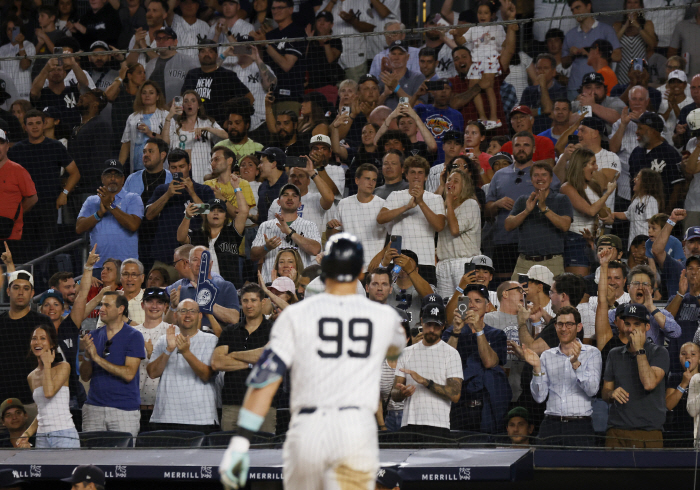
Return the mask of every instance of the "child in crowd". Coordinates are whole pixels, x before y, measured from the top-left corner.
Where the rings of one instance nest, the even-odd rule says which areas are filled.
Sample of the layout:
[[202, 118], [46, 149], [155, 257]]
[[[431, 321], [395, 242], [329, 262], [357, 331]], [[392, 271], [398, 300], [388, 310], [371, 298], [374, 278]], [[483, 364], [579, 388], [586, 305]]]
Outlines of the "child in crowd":
[[[649, 239], [647, 241], [645, 245], [647, 258], [654, 259], [651, 249], [654, 241], [659, 234], [669, 218], [668, 214], [658, 213], [653, 216], [649, 219], [648, 232]], [[665, 250], [668, 256], [684, 264], [686, 258], [683, 249], [682, 243], [675, 236], [670, 236], [667, 243]]]
[[[496, 154], [501, 151], [501, 147], [507, 142], [511, 140], [509, 137], [504, 135], [500, 135], [492, 138], [489, 142], [488, 148], [486, 153], [493, 155], [497, 155]], [[496, 171], [494, 168], [494, 172]]]
[[633, 199], [628, 209], [624, 212], [617, 212], [613, 213], [613, 218], [621, 220], [630, 220], [629, 246], [631, 246], [634, 237], [645, 234], [648, 229], [648, 220], [659, 212], [659, 203], [664, 203], [663, 190], [663, 183], [660, 174], [649, 168], [644, 168], [638, 173], [633, 182]]
[[[690, 439], [690, 435], [693, 428], [693, 417], [690, 416], [686, 407], [688, 400], [688, 390], [691, 380], [698, 372], [698, 364], [700, 360], [700, 346], [692, 342], [687, 342], [681, 346], [679, 359], [684, 372], [670, 372], [667, 377], [665, 402], [666, 400], [666, 407], [669, 411], [664, 429], [668, 431], [682, 432], [688, 435], [682, 439]], [[671, 441], [671, 447], [689, 447], [693, 445], [688, 441], [684, 441]]]
[[646, 243], [649, 239], [649, 236], [645, 234], [640, 234], [633, 238], [630, 243], [627, 261], [628, 268], [631, 269], [638, 265], [649, 265], [649, 260], [646, 254]]

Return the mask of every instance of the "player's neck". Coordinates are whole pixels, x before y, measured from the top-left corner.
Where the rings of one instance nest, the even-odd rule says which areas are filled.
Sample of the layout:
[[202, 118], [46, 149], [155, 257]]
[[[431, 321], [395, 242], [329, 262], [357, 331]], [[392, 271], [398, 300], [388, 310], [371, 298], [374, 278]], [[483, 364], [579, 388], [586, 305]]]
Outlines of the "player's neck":
[[356, 294], [357, 290], [356, 280], [349, 282], [341, 282], [328, 278], [325, 282], [326, 288], [325, 292], [329, 294], [336, 295], [351, 295]]

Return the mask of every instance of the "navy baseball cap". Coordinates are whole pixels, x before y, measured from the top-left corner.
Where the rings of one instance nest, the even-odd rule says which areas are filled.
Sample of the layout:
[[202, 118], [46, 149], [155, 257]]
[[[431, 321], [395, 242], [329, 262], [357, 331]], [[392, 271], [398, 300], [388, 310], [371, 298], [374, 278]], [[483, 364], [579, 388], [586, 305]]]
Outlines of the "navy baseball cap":
[[478, 293], [485, 299], [490, 303], [490, 297], [488, 289], [482, 284], [473, 283], [467, 285], [464, 289], [464, 293], [465, 297], [468, 292], [474, 291]]
[[53, 119], [59, 119], [59, 121], [62, 117], [62, 112], [60, 107], [58, 106], [48, 106], [43, 109], [44, 114], [48, 117], [52, 118]]
[[118, 160], [114, 159], [109, 159], [104, 162], [104, 168], [102, 172], [102, 176], [103, 175], [110, 172], [115, 172], [120, 173], [123, 177], [124, 173], [122, 164]]
[[226, 201], [222, 199], [216, 199], [216, 198], [208, 201], [208, 203], [210, 207], [210, 209], [219, 208], [225, 211], [227, 210], [226, 203]]
[[443, 134], [442, 138], [443, 144], [447, 141], [455, 141], [459, 143], [463, 143], [463, 136], [461, 132], [453, 130], [448, 130]]
[[156, 35], [157, 37], [158, 33], [163, 33], [167, 35], [173, 39], [177, 40], [177, 34], [171, 27], [165, 26], [161, 27], [157, 32], [156, 30]]
[[489, 163], [492, 168], [498, 161], [503, 160], [507, 160], [508, 164], [512, 164], [513, 160], [512, 155], [507, 152], [506, 152], [500, 151], [502, 152], [498, 152], [494, 155], [489, 158]]
[[358, 82], [358, 85], [362, 85], [364, 83], [368, 81], [371, 81], [379, 85], [379, 80], [374, 76], [370, 74], [366, 74], [361, 76]]
[[595, 117], [584, 117], [580, 124], [587, 127], [598, 131], [602, 135], [606, 134], [606, 128], [605, 123], [601, 118]]
[[286, 166], [286, 155], [282, 149], [275, 147], [268, 147], [261, 151], [254, 153], [259, 158], [262, 156], [267, 156], [268, 160], [276, 162], [280, 166]]
[[94, 465], [79, 465], [73, 471], [71, 477], [60, 480], [62, 481], [72, 483], [94, 483], [97, 485], [104, 486], [105, 482], [105, 478], [103, 470]]
[[427, 302], [421, 309], [421, 321], [427, 323], [436, 323], [441, 326], [445, 325], [446, 321], [446, 312], [442, 298], [437, 295], [430, 295], [422, 299], [424, 302], [426, 298], [437, 297], [439, 302]]
[[156, 287], [150, 287], [146, 288], [142, 297], [142, 301], [146, 302], [144, 301], [151, 299], [157, 299], [162, 301], [166, 303], [170, 303], [170, 299], [169, 295], [165, 289]]
[[650, 317], [648, 309], [642, 304], [638, 304], [626, 303], [624, 307], [623, 311], [617, 314], [617, 318], [636, 318], [648, 323], [650, 321]]
[[398, 473], [396, 469], [390, 468], [380, 468], [377, 473], [376, 483], [385, 487], [392, 489], [398, 486], [402, 483], [402, 479]]
[[605, 84], [603, 76], [599, 73], [595, 72], [590, 72], [583, 76], [581, 85], [582, 87], [587, 84], [596, 83], [604, 86]]
[[[250, 36], [246, 34], [237, 34], [236, 37], [238, 42], [250, 42], [255, 40]], [[230, 0], [232, 1], [234, 0]]]
[[697, 226], [693, 227], [689, 227], [686, 231], [685, 238], [684, 236], [684, 241], [691, 240], [696, 238], [700, 238], [700, 226]]
[[662, 116], [656, 113], [647, 111], [641, 115], [638, 119], [632, 119], [636, 124], [640, 125], [640, 124], [648, 126], [652, 129], [662, 134], [665, 126], [665, 122]]
[[408, 46], [405, 40], [395, 40], [389, 45], [388, 49], [390, 53], [394, 48], [398, 48], [407, 53], [408, 51]]
[[48, 290], [44, 292], [41, 296], [39, 301], [39, 305], [43, 305], [44, 302], [49, 298], [54, 298], [59, 301], [63, 306], [64, 304], [64, 299], [62, 295], [63, 294], [58, 291], [54, 289], [48, 289]]
[[327, 11], [323, 10], [316, 15], [316, 19], [318, 19], [322, 18], [331, 23], [334, 23], [334, 18], [332, 13]]

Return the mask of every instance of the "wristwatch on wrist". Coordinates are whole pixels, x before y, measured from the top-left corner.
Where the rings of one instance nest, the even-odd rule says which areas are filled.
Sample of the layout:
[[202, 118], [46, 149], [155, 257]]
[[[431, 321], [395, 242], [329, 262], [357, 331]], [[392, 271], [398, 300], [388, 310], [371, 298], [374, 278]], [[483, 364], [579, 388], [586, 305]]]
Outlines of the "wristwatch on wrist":
[[637, 357], [639, 355], [646, 355], [646, 350], [644, 349], [639, 349], [636, 353]]
[[296, 231], [292, 228], [290, 226], [290, 233], [286, 235], [286, 239], [289, 241], [291, 241], [292, 237], [292, 235], [296, 233]]
[[427, 389], [430, 390], [434, 384], [434, 381], [432, 380], [428, 380]]
[[543, 214], [547, 214], [550, 211], [547, 205], [544, 210], [541, 210], [542, 215]]

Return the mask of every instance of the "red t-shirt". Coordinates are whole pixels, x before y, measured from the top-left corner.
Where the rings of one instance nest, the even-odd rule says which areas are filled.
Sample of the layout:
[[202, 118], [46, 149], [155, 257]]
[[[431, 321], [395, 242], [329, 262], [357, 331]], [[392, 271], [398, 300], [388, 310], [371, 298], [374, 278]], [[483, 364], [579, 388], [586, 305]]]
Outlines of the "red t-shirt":
[[0, 216], [3, 217], [13, 219], [17, 216], [10, 237], [0, 237], [11, 240], [20, 240], [22, 236], [23, 221], [22, 199], [33, 196], [37, 194], [34, 183], [26, 169], [14, 162], [7, 160], [0, 168], [0, 205]]
[[[555, 159], [555, 154], [554, 143], [547, 137], [535, 135], [535, 151], [533, 157], [533, 161], [535, 162], [546, 159]], [[506, 152], [512, 154], [512, 142], [508, 141], [502, 146], [500, 151]]]
[[[504, 67], [501, 64], [502, 74], [495, 77], [494, 84], [494, 88], [497, 104], [497, 117], [502, 121], [502, 126], [493, 130], [496, 135], [508, 135], [508, 123], [504, 112], [500, 93], [502, 84], [505, 78], [509, 73], [509, 67]], [[462, 108], [460, 113], [463, 115], [465, 127], [470, 121], [475, 121], [479, 119], [478, 114], [473, 99]], [[450, 79], [452, 86], [452, 92], [455, 94], [463, 93], [469, 90], [469, 79], [462, 79], [459, 75]], [[490, 107], [488, 98], [485, 91], [481, 91], [485, 114], [490, 115]]]

